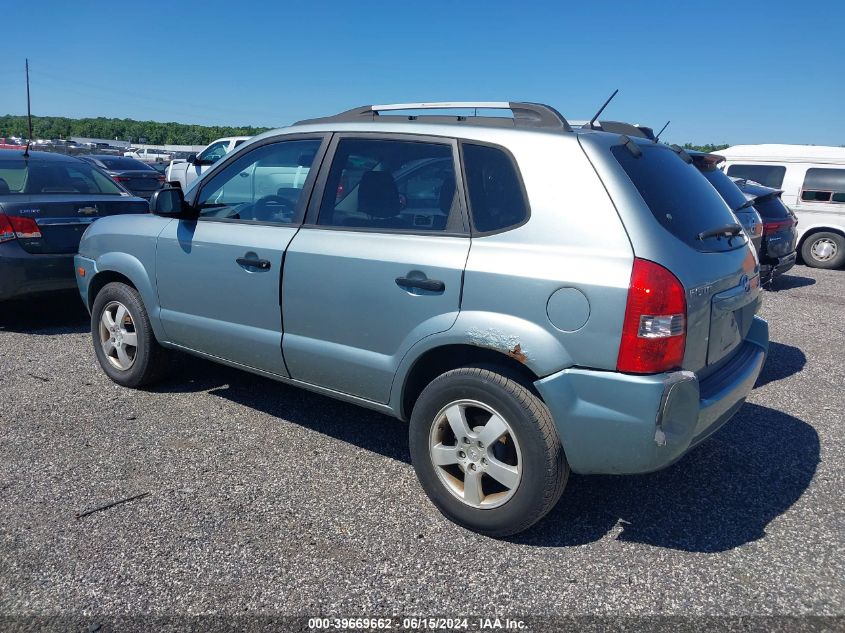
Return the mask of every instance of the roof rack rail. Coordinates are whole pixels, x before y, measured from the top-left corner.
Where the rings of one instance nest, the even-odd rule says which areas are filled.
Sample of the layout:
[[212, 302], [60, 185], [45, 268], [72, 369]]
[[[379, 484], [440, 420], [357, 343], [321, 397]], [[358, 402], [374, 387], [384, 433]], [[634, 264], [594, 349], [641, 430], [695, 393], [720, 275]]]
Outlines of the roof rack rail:
[[[405, 110], [439, 110], [462, 109], [478, 110], [501, 109], [511, 110], [514, 118], [456, 115], [423, 115], [426, 122], [456, 122], [472, 124], [503, 125], [522, 127], [550, 128], [565, 131], [573, 131], [568, 122], [557, 110], [548, 105], [525, 102], [421, 102], [359, 106], [332, 116], [300, 121], [294, 125], [333, 122], [345, 122], [367, 120], [378, 121], [382, 112], [397, 112]], [[391, 122], [408, 121], [420, 121], [420, 115], [409, 115], [403, 116], [390, 115]]]

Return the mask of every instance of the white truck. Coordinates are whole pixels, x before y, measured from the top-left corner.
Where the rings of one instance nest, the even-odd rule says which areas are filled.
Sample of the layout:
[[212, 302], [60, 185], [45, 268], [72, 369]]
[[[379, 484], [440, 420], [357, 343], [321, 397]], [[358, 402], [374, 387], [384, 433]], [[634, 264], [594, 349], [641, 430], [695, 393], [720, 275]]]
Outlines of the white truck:
[[143, 149], [136, 149], [125, 152], [124, 151], [122, 156], [134, 158], [146, 163], [158, 163], [170, 161], [172, 157], [171, 154], [163, 150], [151, 148], [145, 148]]
[[245, 141], [251, 137], [245, 136], [219, 138], [204, 148], [199, 154], [190, 156], [186, 159], [180, 159], [172, 160], [165, 173], [166, 182], [171, 186], [178, 187], [185, 191], [212, 165]]

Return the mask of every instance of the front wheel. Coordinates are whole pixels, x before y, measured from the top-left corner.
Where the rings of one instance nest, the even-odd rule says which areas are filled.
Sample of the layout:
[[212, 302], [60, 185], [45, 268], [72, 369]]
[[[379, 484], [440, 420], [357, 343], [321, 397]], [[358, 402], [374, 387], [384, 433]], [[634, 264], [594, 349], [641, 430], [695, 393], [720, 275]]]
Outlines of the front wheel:
[[805, 264], [812, 267], [828, 269], [840, 268], [845, 262], [845, 238], [836, 233], [828, 232], [819, 232], [807, 237], [801, 248], [801, 254]]
[[137, 290], [123, 283], [113, 282], [105, 285], [96, 296], [92, 309], [91, 329], [95, 353], [104, 372], [115, 382], [123, 386], [137, 388], [152, 384], [163, 376], [169, 364], [169, 352], [160, 346], [155, 338], [146, 309]]
[[424, 490], [441, 512], [460, 525], [489, 536], [508, 536], [525, 530], [546, 515], [560, 498], [568, 477], [569, 469], [549, 411], [540, 399], [518, 381], [486, 368], [468, 367], [450, 371], [438, 377], [424, 389], [413, 409], [410, 425], [410, 449], [415, 469]]

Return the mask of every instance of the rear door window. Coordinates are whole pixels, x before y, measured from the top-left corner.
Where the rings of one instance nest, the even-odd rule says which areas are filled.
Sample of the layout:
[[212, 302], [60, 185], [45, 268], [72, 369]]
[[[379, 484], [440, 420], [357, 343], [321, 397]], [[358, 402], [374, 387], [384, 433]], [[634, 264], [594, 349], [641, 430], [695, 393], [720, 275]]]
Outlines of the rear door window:
[[772, 165], [733, 164], [729, 167], [727, 172], [730, 177], [741, 178], [757, 182], [768, 187], [779, 189], [782, 185], [786, 169], [784, 166]]
[[452, 144], [418, 141], [366, 138], [343, 138], [338, 143], [327, 178], [317, 221], [319, 225], [383, 231], [445, 231], [449, 228], [456, 197], [456, 173]]
[[808, 202], [821, 202], [845, 204], [845, 169], [817, 168], [812, 168], [807, 170], [801, 193], [801, 200]]
[[737, 220], [717, 191], [692, 163], [687, 163], [668, 146], [652, 144], [637, 145], [642, 155], [636, 156], [624, 145], [612, 147], [611, 152], [622, 167], [659, 223], [673, 235], [697, 250], [706, 251], [718, 251], [731, 250], [744, 245], [747, 241], [743, 233], [731, 237], [717, 236], [700, 239], [700, 235], [707, 231], [737, 224]]

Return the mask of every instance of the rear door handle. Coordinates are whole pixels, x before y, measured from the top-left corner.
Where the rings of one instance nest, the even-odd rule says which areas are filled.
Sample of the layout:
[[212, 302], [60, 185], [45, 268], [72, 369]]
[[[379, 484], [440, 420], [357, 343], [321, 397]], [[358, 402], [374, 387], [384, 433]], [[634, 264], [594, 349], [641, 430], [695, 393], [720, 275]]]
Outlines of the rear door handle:
[[242, 257], [235, 260], [240, 265], [246, 267], [257, 268], [261, 270], [269, 270], [271, 267], [271, 261], [263, 259], [248, 258]]
[[428, 279], [419, 279], [403, 277], [399, 277], [395, 279], [397, 285], [403, 288], [413, 288], [436, 292], [443, 292], [445, 289], [444, 281]]

